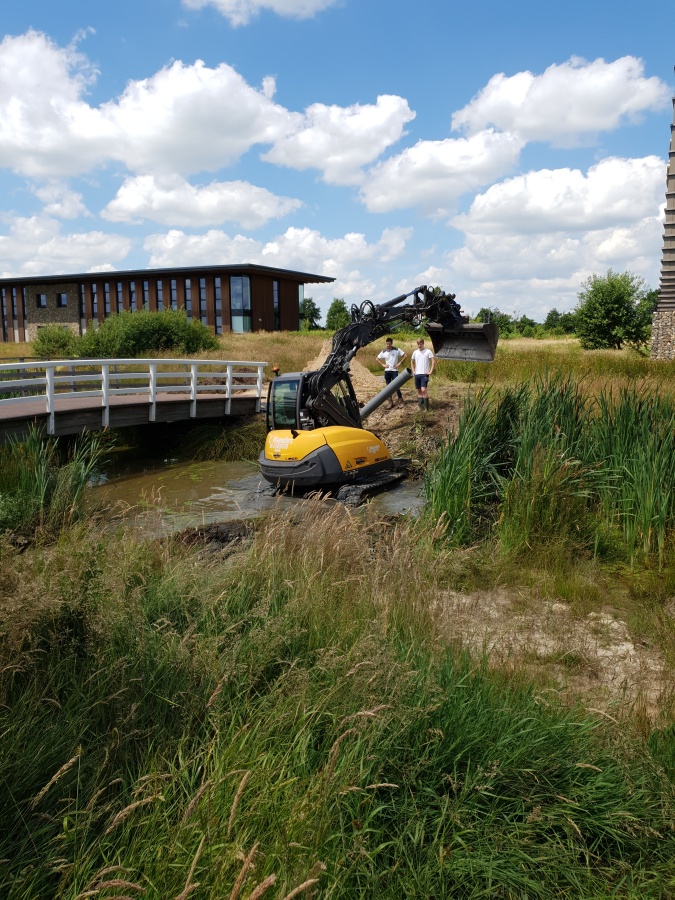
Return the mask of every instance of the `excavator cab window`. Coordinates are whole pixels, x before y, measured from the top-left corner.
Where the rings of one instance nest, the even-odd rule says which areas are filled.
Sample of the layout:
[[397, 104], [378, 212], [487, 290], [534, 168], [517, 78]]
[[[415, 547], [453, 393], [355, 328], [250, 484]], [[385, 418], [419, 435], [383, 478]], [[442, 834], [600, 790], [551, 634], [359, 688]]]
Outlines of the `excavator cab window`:
[[297, 376], [292, 378], [277, 377], [270, 383], [267, 412], [268, 430], [297, 428], [297, 409], [298, 391], [301, 379]]

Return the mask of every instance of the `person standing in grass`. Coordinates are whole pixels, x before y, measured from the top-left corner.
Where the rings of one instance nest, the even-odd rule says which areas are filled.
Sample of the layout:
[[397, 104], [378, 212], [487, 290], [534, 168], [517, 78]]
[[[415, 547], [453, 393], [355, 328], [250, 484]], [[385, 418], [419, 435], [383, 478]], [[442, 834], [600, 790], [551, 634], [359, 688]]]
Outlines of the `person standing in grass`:
[[425, 348], [423, 338], [417, 339], [417, 350], [414, 351], [411, 358], [412, 369], [415, 377], [415, 385], [418, 395], [418, 405], [420, 409], [429, 410], [429, 400], [427, 387], [429, 379], [434, 370], [435, 364], [435, 358], [432, 350]]
[[[399, 367], [406, 355], [406, 353], [393, 345], [393, 338], [387, 338], [385, 342], [385, 349], [380, 352], [376, 358], [384, 368], [384, 376], [386, 385], [388, 385], [397, 377]], [[403, 404], [403, 396], [399, 387], [397, 394], [399, 405]], [[389, 402], [389, 407], [393, 408], [393, 401], [390, 397]]]

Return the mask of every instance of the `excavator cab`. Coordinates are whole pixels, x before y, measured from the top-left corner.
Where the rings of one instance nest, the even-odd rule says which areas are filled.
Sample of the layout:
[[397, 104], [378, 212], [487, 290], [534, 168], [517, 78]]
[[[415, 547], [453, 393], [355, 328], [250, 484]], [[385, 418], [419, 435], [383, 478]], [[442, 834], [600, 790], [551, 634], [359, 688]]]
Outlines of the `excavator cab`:
[[437, 360], [455, 360], [475, 362], [492, 362], [495, 356], [498, 340], [498, 327], [493, 323], [468, 323], [454, 324], [449, 328], [440, 323], [429, 321], [425, 325], [425, 329], [428, 333], [432, 343], [434, 354]]

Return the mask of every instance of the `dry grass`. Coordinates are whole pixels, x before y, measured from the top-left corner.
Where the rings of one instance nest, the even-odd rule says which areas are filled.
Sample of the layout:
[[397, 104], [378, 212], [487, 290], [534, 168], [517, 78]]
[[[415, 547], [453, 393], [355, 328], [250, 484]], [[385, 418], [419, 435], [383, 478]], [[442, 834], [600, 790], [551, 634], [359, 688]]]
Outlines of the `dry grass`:
[[32, 344], [28, 343], [0, 342], [0, 362], [7, 361], [13, 361], [19, 358], [34, 357]]

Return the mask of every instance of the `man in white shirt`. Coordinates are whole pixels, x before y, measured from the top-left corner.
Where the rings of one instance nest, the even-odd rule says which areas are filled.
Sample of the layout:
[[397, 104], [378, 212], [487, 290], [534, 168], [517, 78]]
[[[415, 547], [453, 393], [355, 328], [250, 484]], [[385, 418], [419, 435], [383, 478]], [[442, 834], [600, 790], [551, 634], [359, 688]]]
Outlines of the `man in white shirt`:
[[435, 358], [433, 352], [429, 349], [425, 349], [423, 337], [417, 340], [417, 350], [414, 351], [411, 358], [411, 364], [415, 379], [415, 384], [418, 394], [418, 405], [420, 409], [429, 410], [429, 400], [427, 388], [430, 375], [433, 373], [435, 365]]
[[[384, 368], [384, 376], [386, 385], [390, 384], [397, 376], [399, 367], [406, 355], [403, 351], [398, 348], [394, 347], [392, 338], [387, 338], [385, 344], [385, 350], [381, 351], [376, 358]], [[403, 396], [399, 388], [397, 393], [399, 405], [403, 405]], [[390, 397], [389, 402], [389, 407], [393, 408], [393, 401]]]

